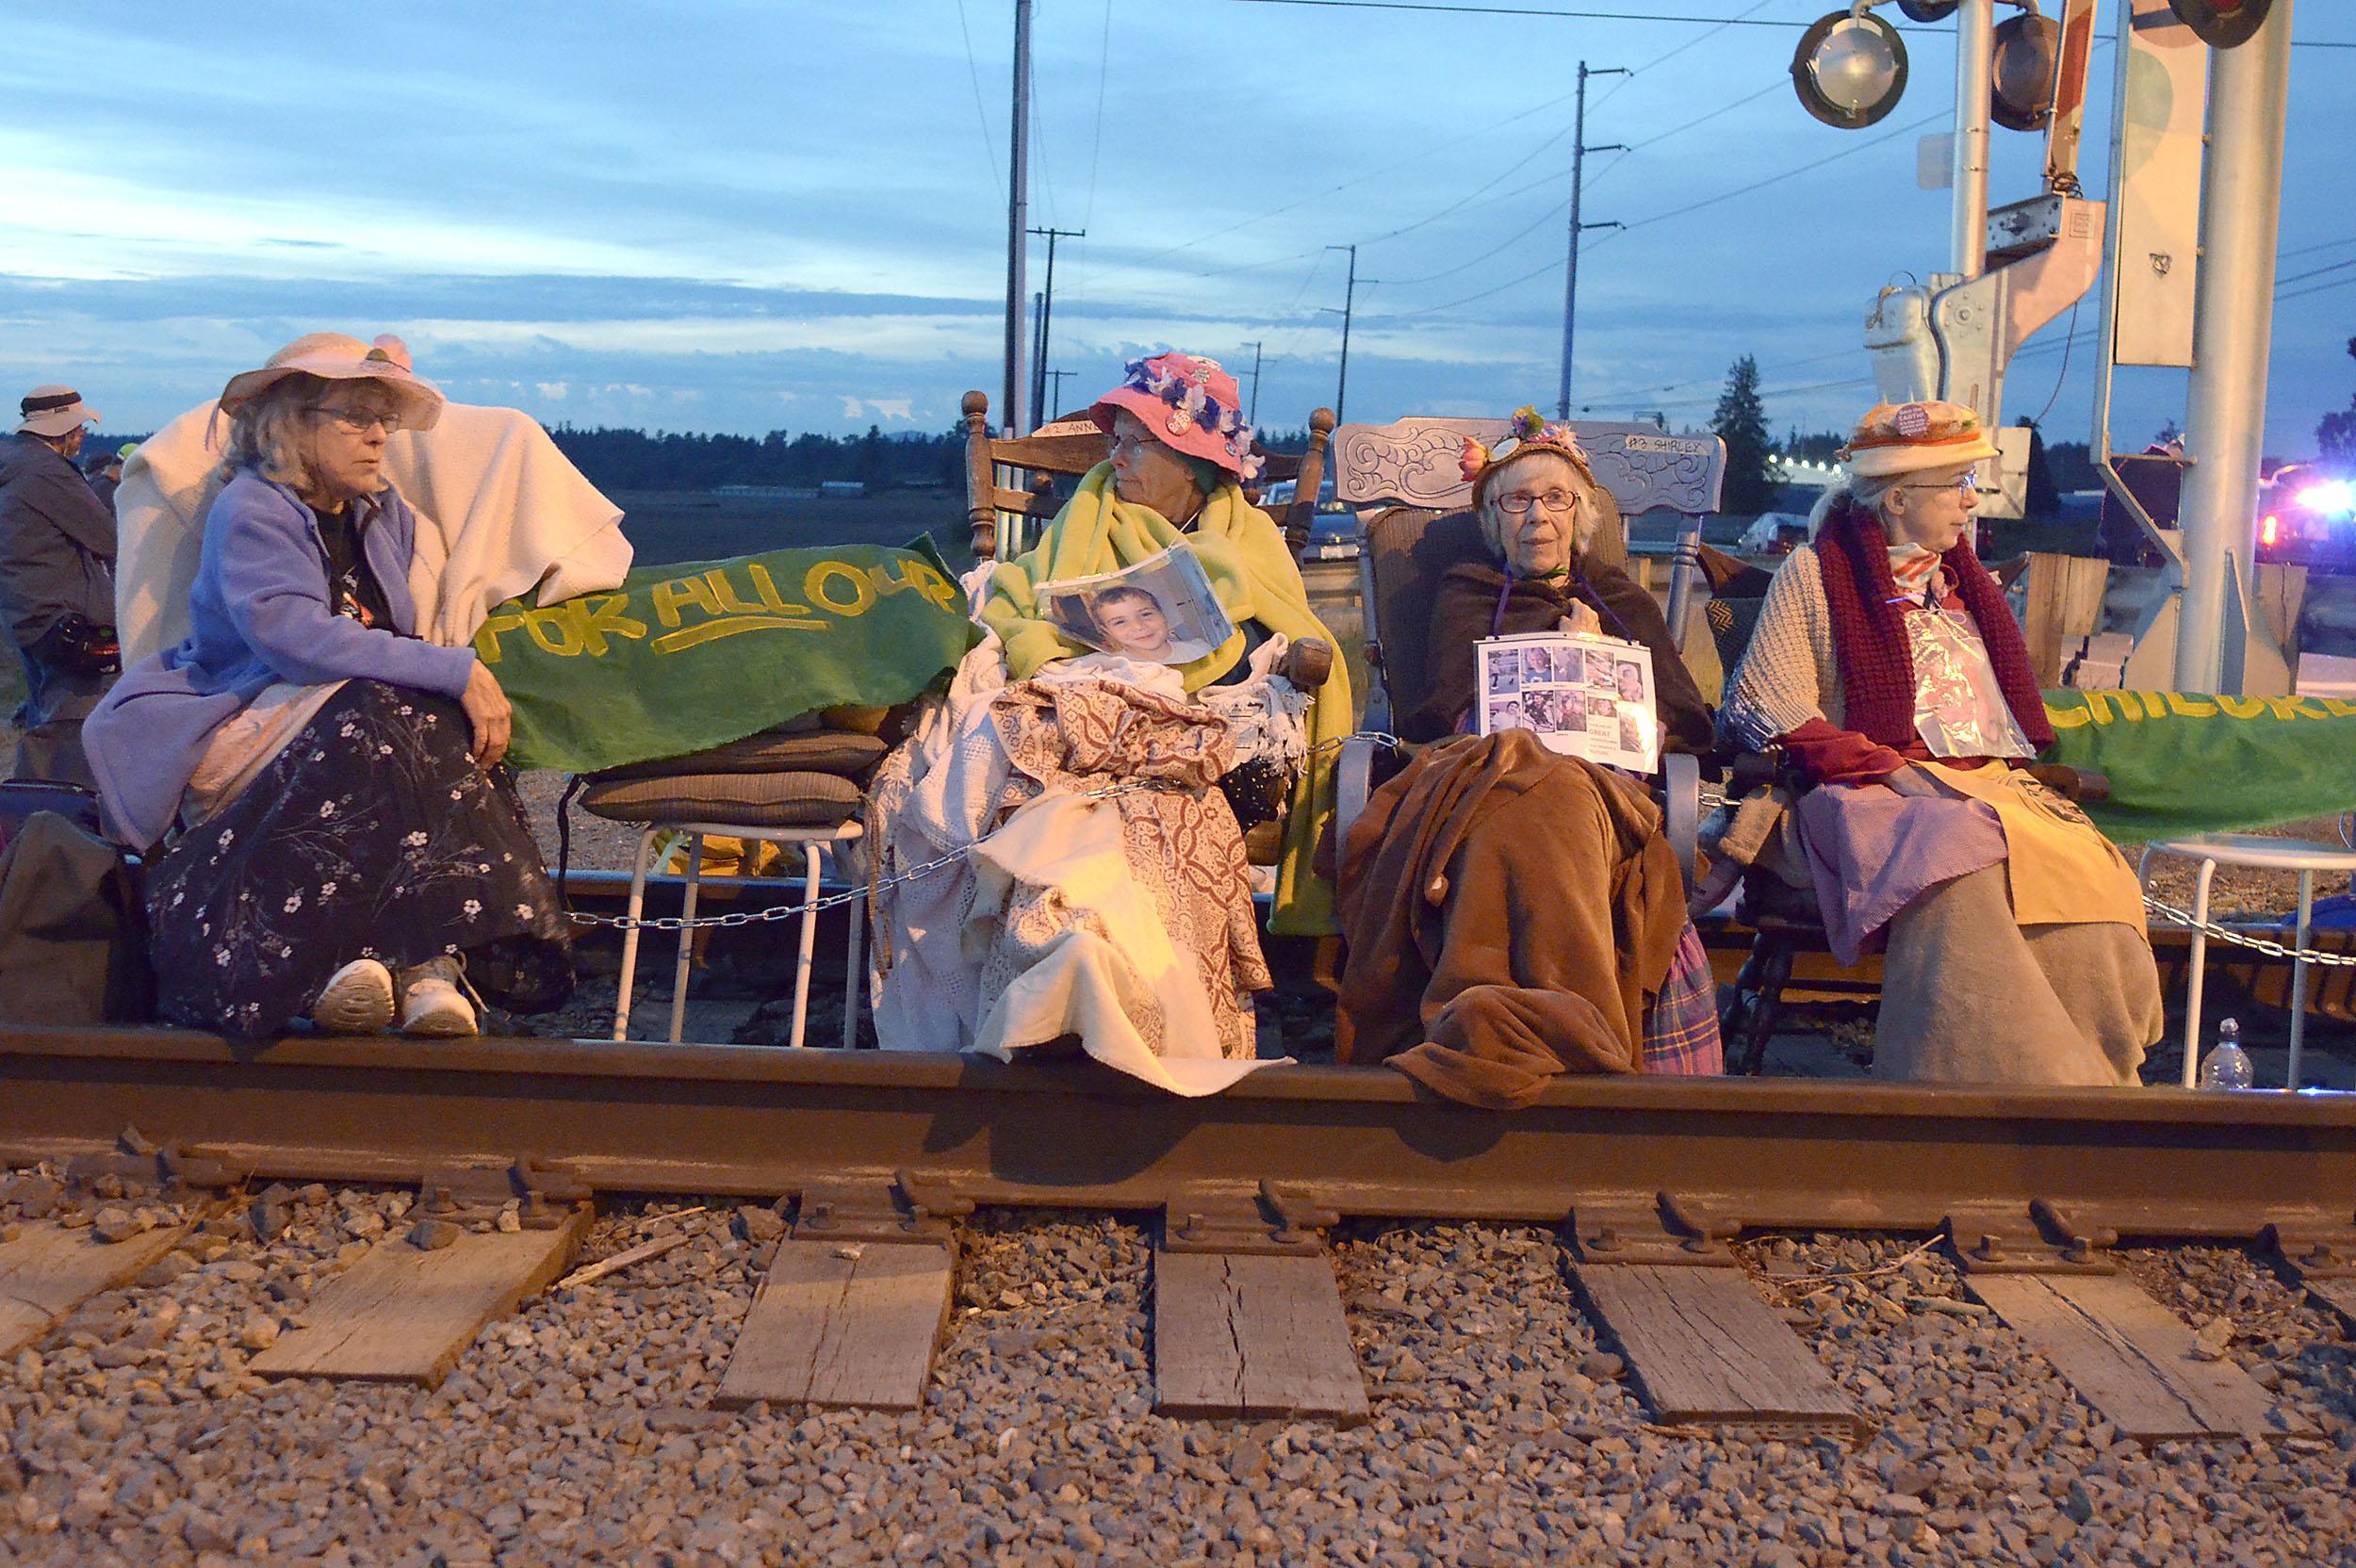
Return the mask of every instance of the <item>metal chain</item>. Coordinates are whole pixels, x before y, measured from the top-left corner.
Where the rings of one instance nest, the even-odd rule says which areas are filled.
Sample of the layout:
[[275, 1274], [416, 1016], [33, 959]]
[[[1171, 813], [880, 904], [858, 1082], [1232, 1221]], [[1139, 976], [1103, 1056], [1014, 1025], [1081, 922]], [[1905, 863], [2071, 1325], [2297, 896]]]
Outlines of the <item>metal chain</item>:
[[[667, 932], [736, 928], [814, 914], [869, 897], [871, 891], [908, 883], [964, 861], [973, 846], [968, 844], [875, 883], [822, 896], [814, 901], [715, 916], [637, 918], [567, 909], [567, 919], [582, 926]], [[2251, 949], [2268, 956], [2328, 966], [2356, 968], [2356, 954], [2334, 954], [2313, 949], [2299, 950], [2210, 922], [2197, 922], [2186, 912], [2147, 894], [2142, 901], [2149, 909], [2178, 923], [2202, 931], [2210, 939]], [[1336, 750], [1353, 741], [1369, 741], [1398, 749], [1409, 743], [1383, 731], [1360, 731], [1350, 736], [1312, 745], [1309, 755]], [[1077, 792], [1081, 799], [1105, 799], [1141, 791], [1178, 788], [1165, 781], [1143, 780]], [[1705, 809], [1726, 804], [1724, 794], [1704, 787], [1700, 801]]]
[[2250, 948], [2274, 958], [2288, 958], [2310, 964], [2356, 968], [2356, 955], [2296, 949], [2267, 939], [2256, 937], [2210, 922], [2197, 921], [2188, 913], [2146, 893], [2142, 901], [2148, 908], [2179, 923], [2200, 931], [2212, 939]]
[[[582, 926], [668, 932], [735, 928], [813, 914], [868, 897], [870, 892], [913, 881], [964, 860], [974, 845], [967, 845], [867, 886], [855, 887], [808, 902], [716, 916], [638, 918], [567, 909], [567, 919]], [[1079, 799], [1105, 799], [1141, 791], [1185, 788], [1161, 780], [1140, 780], [1075, 792]], [[1364, 731], [1312, 746], [1308, 755], [1338, 750], [1351, 741], [1367, 740], [1398, 748], [1406, 744], [1397, 737], [1381, 731]], [[985, 841], [992, 835], [987, 834], [974, 844]]]

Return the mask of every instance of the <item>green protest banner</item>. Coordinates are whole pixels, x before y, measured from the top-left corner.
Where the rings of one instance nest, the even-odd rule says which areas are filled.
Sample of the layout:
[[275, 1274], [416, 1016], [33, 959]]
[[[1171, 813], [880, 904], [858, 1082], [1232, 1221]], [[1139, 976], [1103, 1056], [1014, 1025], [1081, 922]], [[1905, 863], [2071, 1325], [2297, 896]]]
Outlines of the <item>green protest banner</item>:
[[724, 561], [650, 567], [631, 572], [618, 591], [588, 594], [542, 608], [520, 598], [501, 605], [486, 619], [473, 645], [514, 705], [513, 765], [585, 773], [690, 753], [733, 741], [817, 709], [842, 705], [887, 707], [911, 699], [961, 659], [981, 634], [967, 616], [963, 593], [928, 540], [908, 549], [857, 546], [781, 550]]
[[2088, 815], [2115, 841], [2139, 841], [2268, 825], [2356, 809], [2356, 702], [2334, 698], [2213, 696], [2177, 693], [2064, 690], [2043, 694], [2057, 741], [2041, 759], [2105, 775], [2111, 783], [2108, 801], [2085, 803]]

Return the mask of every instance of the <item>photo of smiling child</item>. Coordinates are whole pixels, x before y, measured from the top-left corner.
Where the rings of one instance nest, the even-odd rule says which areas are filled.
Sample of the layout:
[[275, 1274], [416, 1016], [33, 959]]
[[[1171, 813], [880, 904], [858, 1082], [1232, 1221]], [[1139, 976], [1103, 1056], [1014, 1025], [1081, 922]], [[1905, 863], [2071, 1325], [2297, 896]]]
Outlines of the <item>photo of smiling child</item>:
[[1235, 634], [1235, 629], [1210, 587], [1199, 560], [1182, 543], [1119, 572], [1054, 581], [1041, 585], [1039, 596], [1051, 606], [1058, 628], [1072, 640], [1099, 651], [1146, 662], [1179, 665], [1204, 659]]

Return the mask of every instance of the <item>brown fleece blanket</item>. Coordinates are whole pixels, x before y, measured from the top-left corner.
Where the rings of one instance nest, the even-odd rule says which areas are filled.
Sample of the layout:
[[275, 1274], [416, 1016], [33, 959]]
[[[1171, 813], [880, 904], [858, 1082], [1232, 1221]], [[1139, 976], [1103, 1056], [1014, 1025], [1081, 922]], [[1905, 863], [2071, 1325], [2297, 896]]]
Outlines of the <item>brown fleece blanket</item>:
[[1338, 906], [1350, 956], [1338, 996], [1337, 1054], [1342, 1062], [1386, 1062], [1440, 1095], [1487, 1108], [1513, 1109], [1535, 1100], [1549, 1078], [1566, 1072], [1639, 1072], [1645, 1017], [1668, 972], [1685, 919], [1681, 881], [1655, 804], [1637, 783], [1592, 764], [1548, 752], [1527, 731], [1451, 741], [1425, 752], [1374, 794], [1344, 841]]

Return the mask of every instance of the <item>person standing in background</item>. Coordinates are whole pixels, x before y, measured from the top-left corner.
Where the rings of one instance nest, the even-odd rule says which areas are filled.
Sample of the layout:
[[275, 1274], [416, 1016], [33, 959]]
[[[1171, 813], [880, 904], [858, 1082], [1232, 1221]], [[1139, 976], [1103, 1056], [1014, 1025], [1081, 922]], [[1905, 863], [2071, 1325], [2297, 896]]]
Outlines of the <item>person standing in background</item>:
[[21, 423], [13, 435], [0, 439], [0, 623], [13, 640], [25, 668], [28, 697], [13, 717], [21, 732], [10, 776], [95, 786], [81, 744], [81, 724], [121, 672], [114, 607], [115, 521], [110, 508], [97, 497], [74, 465], [89, 425], [100, 417], [73, 388], [55, 384], [36, 387], [21, 401]]
[[137, 442], [125, 442], [113, 450], [89, 460], [83, 465], [85, 476], [92, 491], [111, 513], [114, 508], [114, 498], [122, 481], [124, 466], [130, 454], [137, 449]]

